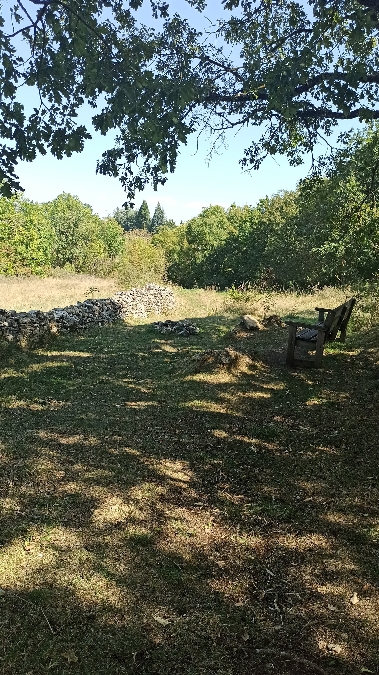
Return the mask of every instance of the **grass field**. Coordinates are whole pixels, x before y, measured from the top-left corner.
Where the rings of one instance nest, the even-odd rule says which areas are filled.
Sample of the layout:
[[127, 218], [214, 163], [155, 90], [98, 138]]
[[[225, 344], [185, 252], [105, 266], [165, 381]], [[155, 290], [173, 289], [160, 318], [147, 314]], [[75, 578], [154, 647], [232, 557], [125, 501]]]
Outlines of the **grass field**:
[[13, 309], [17, 311], [28, 311], [32, 309], [47, 311], [55, 307], [62, 307], [74, 304], [78, 301], [83, 301], [89, 297], [111, 297], [120, 288], [116, 281], [112, 279], [95, 277], [88, 275], [75, 275], [61, 272], [61, 276], [51, 277], [0, 277], [0, 308]]
[[[379, 606], [378, 403], [379, 329], [375, 326], [350, 334], [345, 345], [336, 343], [326, 350], [322, 370], [288, 370], [284, 364], [287, 329], [273, 328], [245, 337], [230, 333], [240, 310], [291, 316], [301, 312], [311, 316], [314, 305], [336, 303], [345, 296], [333, 289], [314, 296], [252, 296], [246, 306], [217, 293], [180, 291], [175, 317], [192, 318], [202, 332], [187, 339], [157, 334], [147, 320], [58, 337], [51, 344], [29, 352], [4, 349], [1, 353], [0, 425], [1, 515], [0, 538], [0, 675], [112, 675], [141, 673], [145, 675], [295, 675], [379, 673]], [[229, 346], [245, 355], [233, 371], [198, 359], [205, 350], [222, 350]], [[22, 310], [34, 302], [24, 294]], [[66, 304], [50, 295], [50, 306]]]

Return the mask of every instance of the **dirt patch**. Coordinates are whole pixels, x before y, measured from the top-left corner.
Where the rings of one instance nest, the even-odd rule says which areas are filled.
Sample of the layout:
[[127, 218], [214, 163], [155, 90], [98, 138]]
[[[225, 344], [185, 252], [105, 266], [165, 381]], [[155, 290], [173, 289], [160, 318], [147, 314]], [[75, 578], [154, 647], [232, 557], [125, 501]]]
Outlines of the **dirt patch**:
[[253, 364], [253, 360], [248, 354], [235, 350], [228, 346], [227, 348], [218, 350], [214, 349], [207, 350], [196, 357], [196, 370], [199, 371], [219, 369], [225, 369], [231, 372], [245, 372], [251, 368]]
[[275, 328], [279, 327], [280, 328], [285, 328], [286, 326], [285, 322], [283, 320], [279, 315], [274, 314], [262, 319], [261, 324], [266, 328], [274, 327]]

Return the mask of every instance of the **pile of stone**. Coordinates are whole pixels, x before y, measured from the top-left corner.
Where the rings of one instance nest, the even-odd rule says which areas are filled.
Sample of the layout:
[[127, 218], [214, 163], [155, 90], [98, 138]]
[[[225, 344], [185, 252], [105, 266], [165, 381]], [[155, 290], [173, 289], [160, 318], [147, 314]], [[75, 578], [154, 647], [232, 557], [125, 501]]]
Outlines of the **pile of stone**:
[[127, 291], [118, 292], [113, 296], [113, 300], [117, 303], [120, 309], [120, 315], [123, 317], [146, 318], [150, 313], [161, 314], [171, 310], [175, 307], [175, 297], [171, 288], [148, 283], [144, 288], [133, 288]]
[[0, 309], [0, 339], [21, 344], [27, 344], [37, 342], [43, 337], [51, 333], [58, 332], [55, 322], [54, 317], [49, 316], [50, 313], [45, 313], [41, 311], [20, 312]]
[[23, 345], [32, 345], [53, 334], [76, 330], [83, 330], [95, 325], [102, 326], [126, 317], [133, 317], [138, 318], [145, 317], [150, 313], [162, 313], [172, 308], [175, 304], [175, 298], [171, 289], [153, 284], [149, 284], [142, 288], [133, 288], [128, 291], [117, 293], [113, 298], [103, 299], [89, 299], [64, 308], [56, 308], [46, 312], [35, 310], [27, 312], [17, 312], [13, 310], [0, 310], [0, 340]]
[[168, 320], [164, 321], [160, 321], [154, 322], [153, 326], [156, 330], [162, 334], [174, 333], [183, 337], [187, 337], [191, 335], [199, 333], [199, 328], [190, 322], [186, 320], [175, 321], [173, 320]]
[[258, 319], [251, 315], [248, 314], [244, 315], [240, 323], [240, 326], [245, 329], [249, 331], [253, 331], [260, 330], [262, 329], [262, 325]]

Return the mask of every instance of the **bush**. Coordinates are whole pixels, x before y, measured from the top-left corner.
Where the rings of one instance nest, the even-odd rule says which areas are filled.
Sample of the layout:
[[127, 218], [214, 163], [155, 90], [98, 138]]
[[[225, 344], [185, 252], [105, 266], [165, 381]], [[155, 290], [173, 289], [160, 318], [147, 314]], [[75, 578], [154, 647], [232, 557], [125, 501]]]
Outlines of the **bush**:
[[54, 231], [41, 205], [32, 202], [17, 195], [9, 199], [4, 197], [0, 197], [0, 275], [45, 275], [49, 270], [52, 263], [52, 254], [55, 236]]
[[164, 282], [166, 278], [166, 260], [163, 249], [158, 246], [153, 245], [151, 235], [141, 231], [134, 231], [125, 234], [124, 245], [123, 251], [119, 257], [115, 266], [115, 273], [122, 284], [127, 288], [153, 282], [158, 283]]

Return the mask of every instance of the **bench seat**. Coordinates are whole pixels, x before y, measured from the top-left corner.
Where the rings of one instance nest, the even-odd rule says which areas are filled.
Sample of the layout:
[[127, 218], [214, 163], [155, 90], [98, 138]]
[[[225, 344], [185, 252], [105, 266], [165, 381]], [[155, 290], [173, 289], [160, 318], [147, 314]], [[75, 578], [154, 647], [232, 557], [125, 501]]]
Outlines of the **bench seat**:
[[[352, 298], [334, 309], [326, 308], [314, 308], [319, 312], [318, 323], [314, 325], [299, 321], [298, 322], [290, 321], [286, 322], [289, 327], [289, 336], [286, 361], [287, 365], [291, 366], [320, 367], [321, 365], [324, 348], [324, 343], [334, 341], [338, 339], [343, 342], [346, 340], [346, 330], [356, 299]], [[312, 359], [295, 357], [295, 347], [302, 343], [315, 344], [315, 357]]]

